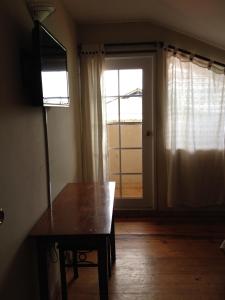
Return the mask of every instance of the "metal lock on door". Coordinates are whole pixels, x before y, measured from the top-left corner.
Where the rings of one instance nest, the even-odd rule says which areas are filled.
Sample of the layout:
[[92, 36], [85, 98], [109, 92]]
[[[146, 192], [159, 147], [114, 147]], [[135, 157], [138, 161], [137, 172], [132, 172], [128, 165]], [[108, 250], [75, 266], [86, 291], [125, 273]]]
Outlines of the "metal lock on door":
[[147, 130], [146, 132], [146, 136], [149, 137], [153, 135], [152, 131], [151, 130]]

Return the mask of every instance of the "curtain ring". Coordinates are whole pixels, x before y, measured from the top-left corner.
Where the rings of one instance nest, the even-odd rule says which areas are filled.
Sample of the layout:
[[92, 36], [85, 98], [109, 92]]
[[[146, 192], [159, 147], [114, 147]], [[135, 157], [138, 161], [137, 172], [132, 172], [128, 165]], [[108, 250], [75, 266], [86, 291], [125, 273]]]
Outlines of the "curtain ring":
[[190, 58], [189, 58], [191, 62], [192, 62], [195, 56], [196, 55], [191, 53], [190, 56]]
[[173, 55], [174, 56], [176, 56], [178, 50], [176, 49], [178, 48], [174, 48]]
[[208, 64], [208, 70], [212, 70], [211, 69], [213, 63], [214, 62], [210, 60]]

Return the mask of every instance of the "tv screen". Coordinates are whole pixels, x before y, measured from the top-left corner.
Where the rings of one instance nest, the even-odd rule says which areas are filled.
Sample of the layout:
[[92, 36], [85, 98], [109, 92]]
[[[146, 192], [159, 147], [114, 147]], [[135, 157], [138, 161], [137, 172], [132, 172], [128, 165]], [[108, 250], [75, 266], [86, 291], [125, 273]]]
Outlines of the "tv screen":
[[65, 47], [50, 34], [39, 22], [35, 22], [35, 25], [32, 33], [33, 39], [33, 70], [32, 74], [33, 78], [33, 101], [35, 105], [65, 107], [69, 107], [69, 89], [68, 82], [67, 59], [67, 53]]

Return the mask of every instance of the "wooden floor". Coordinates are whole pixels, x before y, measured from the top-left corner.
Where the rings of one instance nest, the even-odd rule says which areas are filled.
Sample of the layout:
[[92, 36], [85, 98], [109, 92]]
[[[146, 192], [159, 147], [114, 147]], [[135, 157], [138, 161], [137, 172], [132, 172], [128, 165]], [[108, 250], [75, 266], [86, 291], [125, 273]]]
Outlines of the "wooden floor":
[[[225, 225], [221, 222], [213, 221], [201, 222], [198, 220], [189, 221], [181, 220], [179, 221], [156, 219], [152, 221], [144, 220], [132, 220], [128, 221], [124, 220], [117, 220], [116, 225], [116, 237], [117, 259], [116, 264], [113, 269], [113, 273], [109, 283], [110, 300], [145, 300], [149, 299], [154, 300], [225, 300], [225, 255], [223, 251], [219, 249], [220, 244], [225, 237]], [[68, 271], [69, 291], [69, 300], [92, 300], [99, 299], [98, 292], [98, 287], [97, 272], [96, 268], [81, 268], [79, 271], [79, 279], [70, 281], [71, 277], [70, 271]], [[95, 253], [91, 253], [91, 259], [95, 259], [94, 257]]]

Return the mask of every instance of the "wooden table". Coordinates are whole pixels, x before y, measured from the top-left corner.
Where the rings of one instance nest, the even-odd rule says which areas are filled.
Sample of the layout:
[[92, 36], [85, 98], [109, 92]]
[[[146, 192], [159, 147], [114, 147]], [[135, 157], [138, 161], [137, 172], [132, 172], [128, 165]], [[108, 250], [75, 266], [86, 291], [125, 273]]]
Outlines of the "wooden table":
[[110, 239], [110, 255], [113, 263], [116, 258], [113, 209], [114, 201], [115, 185], [114, 181], [101, 184], [69, 183], [59, 194], [53, 203], [52, 208], [49, 208], [42, 216], [31, 231], [30, 236], [36, 239], [37, 243], [38, 251], [39, 281], [40, 285], [40, 296], [41, 300], [49, 300], [47, 258], [47, 254], [51, 247], [57, 243], [61, 244], [65, 243], [74, 246], [74, 249], [96, 249], [98, 254], [98, 269], [99, 283], [100, 299], [104, 300], [108, 299], [108, 272], [107, 257], [108, 253], [107, 248], [107, 243]]

